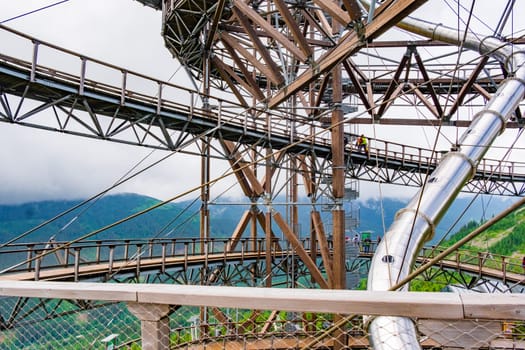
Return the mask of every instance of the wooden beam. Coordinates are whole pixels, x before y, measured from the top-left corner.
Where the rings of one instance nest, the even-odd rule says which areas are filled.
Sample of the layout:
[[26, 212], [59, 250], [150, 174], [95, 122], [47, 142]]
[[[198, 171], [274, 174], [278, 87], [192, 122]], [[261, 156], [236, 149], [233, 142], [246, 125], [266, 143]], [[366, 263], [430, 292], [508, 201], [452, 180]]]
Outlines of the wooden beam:
[[274, 4], [278, 10], [287, 25], [288, 28], [292, 34], [295, 40], [298, 44], [303, 53], [308, 57], [312, 56], [313, 51], [300, 29], [283, 0], [273, 0]]
[[364, 35], [364, 42], [359, 38], [355, 32], [350, 32], [345, 35], [336, 46], [322, 57], [290, 84], [283, 88], [274, 96], [268, 100], [268, 106], [270, 109], [275, 108], [289, 97], [326, 72], [332, 69], [335, 65], [340, 63], [347, 58], [364, 45], [366, 41], [370, 41], [384, 32], [395, 24], [426, 1], [427, 0], [397, 0], [391, 7], [390, 11], [384, 11], [375, 17], [373, 21], [365, 26]]
[[410, 88], [415, 94], [419, 99], [435, 117], [439, 119], [440, 115], [437, 109], [436, 108], [427, 98], [421, 91], [417, 86], [412, 83], [407, 83]]
[[234, 0], [234, 7], [240, 11], [246, 16], [252, 20], [252, 22], [256, 24], [269, 34], [272, 38], [280, 43], [297, 59], [302, 62], [306, 62], [308, 58], [301, 50], [296, 47], [294, 43], [289, 40], [285, 35], [278, 31], [267, 21], [263, 18], [254, 10], [249, 6], [242, 0]]
[[424, 80], [432, 100], [434, 104], [434, 108], [437, 114], [436, 117], [439, 118], [443, 117], [443, 110], [440, 103], [439, 99], [433, 87], [432, 82], [425, 67], [421, 58], [418, 52], [414, 48], [414, 56], [415, 60]]
[[322, 9], [329, 14], [334, 19], [338, 22], [345, 28], [352, 20], [349, 14], [342, 9], [338, 2], [331, 0], [314, 0], [313, 2]]
[[397, 68], [383, 97], [382, 103], [380, 105], [377, 114], [377, 118], [381, 118], [384, 113], [390, 104], [390, 102], [397, 96], [392, 96], [396, 89], [398, 89], [400, 85], [399, 78], [403, 70], [407, 65], [412, 54], [410, 49], [407, 49], [400, 62]]
[[343, 0], [343, 4], [345, 8], [349, 14], [352, 21], [360, 21], [363, 15], [363, 13], [359, 4], [357, 0]]
[[[261, 211], [260, 210], [257, 214], [257, 218], [259, 225], [263, 228], [261, 229], [266, 230], [266, 221], [265, 214]], [[279, 243], [279, 238], [278, 238], [270, 227], [271, 232], [270, 237], [271, 235], [270, 239], [273, 243], [271, 244], [276, 244], [276, 250], [280, 251], [283, 249], [282, 248]]]
[[282, 231], [286, 238], [290, 243], [292, 248], [296, 251], [298, 255], [310, 272], [314, 280], [319, 284], [321, 288], [326, 289], [330, 287], [327, 282], [324, 278], [321, 272], [318, 268], [315, 262], [311, 258], [305, 250], [298, 239], [293, 231], [289, 227], [279, 212], [274, 211], [273, 216], [276, 223]]
[[222, 71], [228, 75], [236, 81], [248, 91], [252, 94], [252, 96], [259, 100], [264, 100], [264, 95], [257, 86], [253, 86], [246, 81], [242, 78], [234, 71], [232, 67], [229, 66], [220, 60], [215, 55], [212, 59], [213, 64]]
[[353, 69], [349, 63], [348, 60], [346, 60], [342, 62], [351, 80], [353, 85], [357, 92], [365, 108], [371, 116], [373, 113], [372, 106], [362, 86]]
[[223, 147], [228, 154], [229, 155], [228, 159], [232, 168], [235, 172], [237, 178], [245, 195], [249, 197], [258, 196], [265, 192], [264, 191], [263, 188], [251, 168], [247, 166], [250, 163], [243, 160], [241, 153], [237, 152], [233, 142], [221, 139], [221, 143]]
[[220, 36], [223, 42], [227, 48], [230, 53], [234, 52], [240, 54], [274, 84], [279, 85], [284, 82], [284, 78], [279, 70], [272, 69], [268, 66], [264, 64], [253, 55], [239, 43], [236, 39], [226, 32], [222, 32]]
[[460, 91], [457, 95], [454, 104], [453, 104], [445, 117], [449, 121], [451, 117], [456, 111], [463, 102], [465, 95], [470, 91], [478, 76], [488, 61], [489, 56], [484, 56], [477, 65], [475, 69], [471, 72], [470, 76], [466, 82], [462, 86]]
[[231, 237], [232, 241], [230, 242], [232, 242], [228, 250], [229, 251], [234, 251], [238, 242], [239, 242], [242, 237], [242, 235], [249, 223], [252, 216], [252, 212], [250, 208], [244, 212], [236, 227], [233, 232]]
[[261, 56], [263, 60], [269, 68], [269, 69], [279, 73], [279, 85], [284, 82], [284, 78], [281, 74], [281, 70], [273, 60], [268, 50], [261, 40], [253, 27], [244, 13], [238, 9], [234, 7], [232, 10], [241, 25], [244, 29], [245, 32], [251, 39], [255, 49]]
[[226, 81], [227, 85], [229, 86], [233, 93], [236, 97], [241, 105], [247, 108], [249, 107], [249, 106], [243, 95], [242, 95], [238, 89], [238, 87], [233, 81], [228, 73], [222, 68], [224, 65], [221, 61], [214, 57], [212, 57], [212, 62], [224, 81]]
[[212, 22], [212, 23], [207, 34], [208, 35], [206, 39], [204, 50], [206, 52], [208, 52], [211, 48], [218, 27], [226, 1], [227, 0], [218, 0], [216, 6], [216, 8]]
[[306, 156], [304, 155], [299, 155], [300, 164], [301, 172], [303, 179], [306, 195], [309, 197], [314, 193], [315, 188], [315, 184], [312, 178], [311, 172], [306, 163]]
[[334, 288], [334, 277], [333, 266], [331, 257], [330, 252], [330, 248], [328, 245], [328, 240], [326, 236], [323, 223], [319, 211], [311, 211], [311, 217], [313, 224], [313, 228], [318, 238], [319, 246], [323, 262], [327, 275], [330, 288]]
[[331, 32], [331, 27], [329, 22], [325, 15], [320, 9], [318, 9], [314, 10], [314, 12], [317, 17], [318, 21], [317, 23], [321, 26], [323, 32], [327, 38], [331, 38], [332, 37]]

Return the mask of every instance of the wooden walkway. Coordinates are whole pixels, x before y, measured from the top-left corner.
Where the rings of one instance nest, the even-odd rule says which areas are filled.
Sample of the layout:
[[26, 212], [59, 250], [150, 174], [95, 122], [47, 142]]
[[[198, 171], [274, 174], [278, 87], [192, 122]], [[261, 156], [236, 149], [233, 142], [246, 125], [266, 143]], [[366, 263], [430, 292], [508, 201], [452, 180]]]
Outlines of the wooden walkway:
[[[223, 254], [193, 255], [173, 257], [132, 260], [114, 262], [110, 267], [110, 263], [88, 264], [78, 266], [78, 272], [74, 266], [62, 268], [41, 269], [39, 273], [38, 280], [54, 281], [69, 281], [79, 277], [90, 278], [115, 273], [137, 272], [155, 269], [166, 269], [178, 267], [186, 267], [194, 265], [199, 265], [218, 262], [251, 260], [265, 258], [257, 252], [252, 252], [248, 253], [230, 253], [227, 255]], [[5, 280], [28, 281], [35, 280], [35, 271], [8, 273], [0, 275], [0, 280]]]

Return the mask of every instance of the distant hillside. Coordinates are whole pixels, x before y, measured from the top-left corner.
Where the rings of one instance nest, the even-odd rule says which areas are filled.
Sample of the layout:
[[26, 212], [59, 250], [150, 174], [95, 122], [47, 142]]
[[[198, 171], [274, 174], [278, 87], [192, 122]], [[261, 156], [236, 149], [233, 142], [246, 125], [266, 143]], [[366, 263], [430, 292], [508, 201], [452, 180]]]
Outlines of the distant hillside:
[[[503, 219], [475, 238], [468, 244], [463, 246], [463, 248], [478, 251], [483, 251], [505, 256], [520, 258], [525, 254], [525, 207], [517, 210]], [[471, 221], [452, 236], [443, 244], [447, 246], [451, 245], [467, 235], [482, 223], [475, 221]]]
[[[501, 211], [512, 203], [516, 199], [491, 196], [479, 198], [472, 202], [470, 196], [456, 199], [447, 213], [442, 219], [437, 228], [435, 237], [432, 239], [432, 243], [436, 243], [452, 228], [448, 235], [449, 236], [471, 221], [481, 221], [484, 219], [488, 219]], [[382, 221], [382, 212], [384, 216], [385, 229], [389, 228], [394, 219], [396, 212], [405, 207], [408, 201], [403, 201], [390, 198], [384, 198], [381, 202], [377, 199], [359, 202], [360, 222], [360, 226], [356, 229], [359, 231], [373, 231], [373, 237], [384, 232]], [[465, 212], [463, 216], [458, 220], [458, 215]], [[456, 219], [458, 221], [453, 228]]]
[[[134, 194], [107, 195], [91, 204], [85, 205], [64, 217], [32, 233], [17, 242], [29, 242], [46, 241], [54, 235], [57, 241], [73, 240], [156, 204], [160, 201], [150, 197]], [[182, 202], [169, 204], [96, 235], [90, 239], [143, 238], [158, 237], [197, 237], [199, 230], [199, 203]], [[80, 201], [46, 201], [15, 205], [0, 205], [0, 241], [5, 242], [17, 236], [78, 204]], [[360, 224], [356, 231], [372, 231], [374, 237], [383, 233], [382, 213], [384, 213], [385, 228], [389, 227], [397, 211], [407, 204], [403, 201], [386, 198], [382, 202], [378, 200], [356, 201], [359, 206]], [[210, 205], [211, 227], [211, 237], [230, 237], [245, 210], [249, 209], [249, 204], [244, 205]], [[508, 205], [508, 199], [494, 197], [489, 201], [476, 201], [461, 220], [454, 231], [472, 220], [480, 221], [499, 212]], [[455, 220], [455, 216], [468, 204], [469, 199], [458, 199], [453, 205], [439, 227], [435, 240], [439, 239]], [[305, 237], [309, 235], [309, 206], [300, 206], [300, 226], [301, 236]], [[327, 231], [330, 231], [330, 212], [324, 212]]]
[[[45, 226], [22, 239], [18, 242], [27, 242], [46, 241], [54, 235], [57, 241], [65, 241], [74, 239], [115, 222], [154, 205], [160, 201], [153, 198], [134, 194], [119, 194], [104, 197], [92, 203], [88, 204]], [[189, 217], [190, 213], [183, 214], [178, 223], [188, 220], [186, 224], [179, 227], [169, 223], [182, 213], [183, 207], [178, 204], [169, 204], [96, 235], [92, 239], [143, 238], [166, 234], [170, 229], [176, 229], [169, 237], [188, 237], [198, 230], [198, 217]], [[82, 201], [44, 201], [11, 206], [7, 205], [0, 205], [0, 234], [4, 242], [23, 233], [32, 228], [77, 205]]]

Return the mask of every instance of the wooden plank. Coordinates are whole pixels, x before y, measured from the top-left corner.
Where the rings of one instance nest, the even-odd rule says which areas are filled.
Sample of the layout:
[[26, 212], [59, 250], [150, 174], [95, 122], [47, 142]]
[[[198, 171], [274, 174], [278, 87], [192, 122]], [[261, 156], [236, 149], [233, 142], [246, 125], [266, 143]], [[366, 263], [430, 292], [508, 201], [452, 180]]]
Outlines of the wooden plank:
[[459, 294], [464, 305], [465, 315], [466, 318], [475, 319], [479, 318], [484, 319], [495, 319], [516, 320], [523, 319], [525, 312], [525, 306], [521, 305], [523, 294], [502, 294], [490, 293], [484, 294], [483, 298], [479, 297], [480, 293], [470, 294]]
[[36, 297], [34, 298], [47, 298], [93, 300], [118, 301], [137, 301], [137, 294], [135, 288], [129, 288], [129, 284], [89, 283], [59, 282], [11, 281], [0, 281], [0, 295], [5, 296]]

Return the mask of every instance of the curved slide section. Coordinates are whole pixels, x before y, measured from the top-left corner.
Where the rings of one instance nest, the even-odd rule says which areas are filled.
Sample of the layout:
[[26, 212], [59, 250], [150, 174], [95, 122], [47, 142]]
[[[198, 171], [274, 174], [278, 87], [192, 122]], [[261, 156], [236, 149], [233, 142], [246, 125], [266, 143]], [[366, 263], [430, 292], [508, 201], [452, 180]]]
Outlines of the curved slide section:
[[[525, 95], [525, 52], [514, 51], [512, 45], [492, 37], [481, 38], [473, 34], [412, 18], [408, 18], [398, 24], [398, 27], [423, 36], [478, 51], [482, 55], [489, 55], [498, 60], [507, 68], [510, 77], [501, 84], [496, 93], [476, 116], [473, 122], [460, 139], [458, 150], [447, 154], [436, 169], [429, 177], [427, 183], [414, 197], [405, 208], [398, 212], [394, 221], [378, 247], [370, 267], [368, 285], [369, 290], [383, 291], [388, 290], [411, 272], [416, 258], [424, 243], [433, 237], [436, 226], [464, 185], [474, 173], [477, 165], [498, 135], [504, 130], [505, 124]], [[421, 349], [413, 322], [409, 318], [384, 316], [373, 319], [369, 324], [370, 342], [374, 350], [413, 349]], [[459, 39], [464, 39], [462, 44]]]

